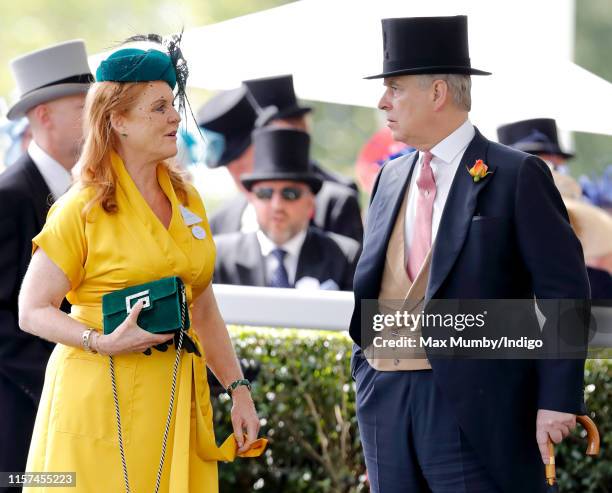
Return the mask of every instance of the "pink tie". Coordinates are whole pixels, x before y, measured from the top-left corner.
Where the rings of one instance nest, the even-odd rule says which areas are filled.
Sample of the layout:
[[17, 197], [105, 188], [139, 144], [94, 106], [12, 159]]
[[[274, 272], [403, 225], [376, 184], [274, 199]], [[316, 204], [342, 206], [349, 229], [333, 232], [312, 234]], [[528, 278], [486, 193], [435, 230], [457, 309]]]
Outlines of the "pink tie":
[[418, 189], [418, 193], [415, 219], [413, 229], [413, 235], [409, 255], [407, 270], [410, 280], [414, 281], [422, 266], [431, 247], [432, 237], [432, 225], [433, 207], [436, 194], [436, 185], [433, 171], [430, 164], [433, 156], [430, 152], [424, 151], [420, 173], [416, 182]]

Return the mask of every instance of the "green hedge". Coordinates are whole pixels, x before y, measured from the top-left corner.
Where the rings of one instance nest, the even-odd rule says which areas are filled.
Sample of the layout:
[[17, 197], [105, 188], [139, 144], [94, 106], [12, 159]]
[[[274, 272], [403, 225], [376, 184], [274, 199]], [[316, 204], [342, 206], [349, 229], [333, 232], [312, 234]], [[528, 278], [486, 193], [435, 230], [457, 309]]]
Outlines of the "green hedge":
[[[345, 335], [331, 332], [298, 330], [252, 329], [230, 328], [239, 359], [259, 361], [262, 368], [252, 391], [262, 422], [261, 434], [271, 441], [263, 458], [243, 460], [220, 465], [220, 491], [227, 493], [250, 491], [269, 493], [353, 493], [370, 491], [365, 483], [365, 470], [355, 415], [354, 386], [349, 371], [351, 343]], [[580, 493], [612, 492], [612, 455], [605, 443], [612, 443], [612, 427], [610, 421], [610, 408], [612, 400], [611, 361], [592, 360], [587, 363], [587, 405], [600, 430], [602, 437], [602, 453], [596, 461], [583, 455], [585, 444], [578, 431], [560, 447], [557, 460], [561, 491]], [[232, 432], [229, 417], [231, 402], [224, 394], [214, 400], [216, 433], [219, 438]]]

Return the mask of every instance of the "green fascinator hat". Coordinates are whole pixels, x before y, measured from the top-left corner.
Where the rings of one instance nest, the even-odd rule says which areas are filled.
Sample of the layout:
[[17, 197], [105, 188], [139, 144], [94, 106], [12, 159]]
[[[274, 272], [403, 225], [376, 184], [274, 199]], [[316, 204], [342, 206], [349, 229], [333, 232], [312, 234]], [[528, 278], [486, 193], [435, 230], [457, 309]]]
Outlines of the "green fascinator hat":
[[171, 89], [176, 91], [179, 112], [184, 114], [186, 105], [190, 105], [186, 96], [186, 86], [189, 73], [187, 64], [180, 47], [183, 33], [167, 37], [163, 37], [157, 34], [136, 35], [127, 39], [122, 43], [145, 42], [161, 46], [165, 51], [154, 49], [123, 48], [113, 53], [101, 63], [96, 71], [96, 82], [108, 81], [119, 82], [144, 82], [161, 80], [167, 82]]
[[175, 68], [169, 55], [158, 50], [153, 49], [145, 50], [133, 48], [124, 48], [113, 53], [106, 59], [101, 62], [96, 72], [96, 80], [99, 82], [107, 81], [120, 82], [142, 82], [162, 80], [166, 82], [173, 91], [176, 86], [177, 80]]

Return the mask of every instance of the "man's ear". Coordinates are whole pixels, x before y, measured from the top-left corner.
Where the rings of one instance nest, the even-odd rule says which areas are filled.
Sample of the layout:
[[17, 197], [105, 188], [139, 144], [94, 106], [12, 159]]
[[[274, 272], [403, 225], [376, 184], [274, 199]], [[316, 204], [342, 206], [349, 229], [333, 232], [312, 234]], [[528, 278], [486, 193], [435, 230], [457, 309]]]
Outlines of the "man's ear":
[[447, 82], [443, 80], [435, 80], [432, 85], [432, 99], [435, 111], [437, 111], [444, 107], [448, 99], [449, 95], [449, 90]]
[[50, 125], [51, 121], [50, 109], [48, 105], [44, 103], [38, 105], [32, 109], [27, 113], [28, 118], [35, 121], [39, 126], [43, 127], [47, 127]]

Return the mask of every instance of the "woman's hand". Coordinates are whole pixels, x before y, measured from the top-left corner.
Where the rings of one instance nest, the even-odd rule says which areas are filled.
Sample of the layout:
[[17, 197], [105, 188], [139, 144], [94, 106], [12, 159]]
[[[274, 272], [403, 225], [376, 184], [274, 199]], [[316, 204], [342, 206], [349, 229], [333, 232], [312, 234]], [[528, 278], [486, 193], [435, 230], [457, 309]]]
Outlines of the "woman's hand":
[[142, 352], [153, 346], [163, 343], [172, 339], [175, 334], [153, 334], [140, 328], [137, 324], [137, 320], [144, 304], [143, 300], [139, 300], [125, 319], [111, 334], [98, 336], [96, 341], [94, 347], [101, 355], [116, 355], [130, 353]]
[[232, 393], [233, 406], [231, 412], [231, 419], [235, 438], [238, 444], [238, 453], [246, 452], [257, 438], [260, 428], [260, 424], [252, 398], [248, 387], [244, 386], [238, 386]]

